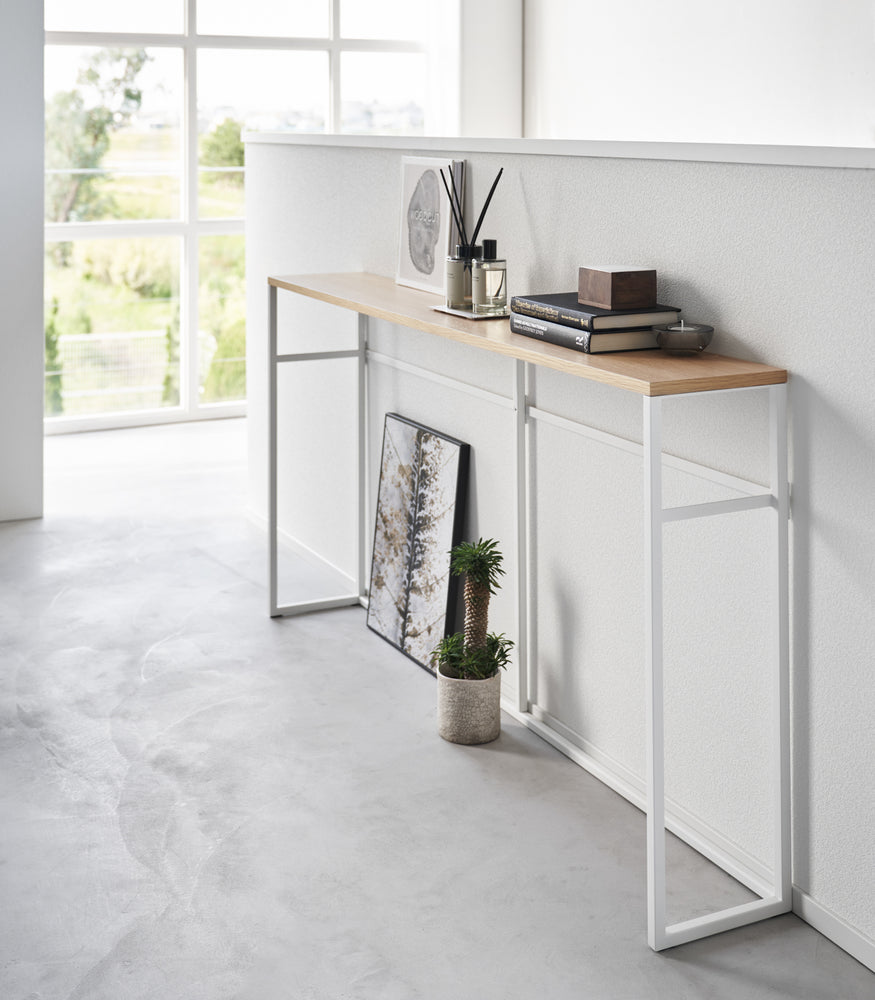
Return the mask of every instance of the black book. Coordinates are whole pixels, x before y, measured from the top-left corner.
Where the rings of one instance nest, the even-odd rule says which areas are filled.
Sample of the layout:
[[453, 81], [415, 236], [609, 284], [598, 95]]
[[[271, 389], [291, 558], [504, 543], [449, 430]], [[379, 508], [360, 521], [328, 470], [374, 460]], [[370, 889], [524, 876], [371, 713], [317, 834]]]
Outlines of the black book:
[[657, 304], [650, 309], [610, 310], [588, 305], [581, 305], [578, 301], [578, 292], [569, 292], [516, 296], [511, 299], [511, 312], [578, 329], [589, 330], [602, 330], [652, 326], [677, 322], [680, 315], [679, 309]]
[[512, 312], [510, 316], [510, 328], [511, 332], [589, 354], [657, 348], [656, 335], [650, 327], [636, 327], [596, 332], [581, 329], [576, 330], [568, 326]]

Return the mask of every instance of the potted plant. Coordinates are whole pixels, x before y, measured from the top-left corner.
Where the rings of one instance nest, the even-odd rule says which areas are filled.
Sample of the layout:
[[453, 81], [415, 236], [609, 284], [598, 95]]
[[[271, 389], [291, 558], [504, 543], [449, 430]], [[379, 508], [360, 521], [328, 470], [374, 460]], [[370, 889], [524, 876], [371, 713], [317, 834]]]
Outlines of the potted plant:
[[431, 655], [436, 668], [438, 695], [438, 730], [441, 737], [451, 742], [469, 745], [490, 742], [498, 737], [500, 730], [500, 670], [506, 667], [514, 643], [502, 634], [487, 633], [489, 600], [499, 587], [499, 577], [503, 575], [502, 558], [495, 541], [479, 539], [476, 543], [464, 542], [452, 549], [450, 568], [454, 575], [464, 575], [464, 632], [446, 636]]

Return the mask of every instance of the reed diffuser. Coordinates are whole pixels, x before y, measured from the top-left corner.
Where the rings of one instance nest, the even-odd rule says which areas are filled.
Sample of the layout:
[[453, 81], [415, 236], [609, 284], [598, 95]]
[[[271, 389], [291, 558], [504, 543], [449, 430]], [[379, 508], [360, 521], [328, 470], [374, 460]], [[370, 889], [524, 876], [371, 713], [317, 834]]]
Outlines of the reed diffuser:
[[447, 257], [446, 278], [446, 308], [473, 312], [472, 293], [472, 272], [473, 262], [482, 256], [482, 248], [477, 242], [481, 227], [503, 170], [501, 167], [492, 184], [470, 239], [465, 226], [462, 207], [452, 172], [450, 172], [450, 185], [448, 186], [443, 170], [439, 171], [462, 242], [456, 245], [455, 253]]

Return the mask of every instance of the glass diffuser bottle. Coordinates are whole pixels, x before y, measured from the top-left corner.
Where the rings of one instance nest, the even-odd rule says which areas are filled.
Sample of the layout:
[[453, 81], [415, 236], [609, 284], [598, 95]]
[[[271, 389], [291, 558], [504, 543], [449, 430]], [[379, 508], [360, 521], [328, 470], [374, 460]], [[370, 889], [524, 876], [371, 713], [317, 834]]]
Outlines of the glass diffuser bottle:
[[478, 245], [458, 244], [455, 249], [455, 253], [447, 258], [446, 273], [446, 304], [448, 308], [472, 311], [472, 268], [473, 260], [480, 257], [482, 253], [482, 247]]
[[[472, 296], [472, 271], [474, 262], [484, 258], [483, 248], [476, 243], [482, 222], [504, 169], [500, 168], [492, 184], [471, 237], [467, 236], [461, 202], [452, 171], [449, 172], [452, 191], [444, 176], [443, 169], [439, 171], [449, 203], [453, 218], [462, 242], [456, 245], [455, 253], [447, 257], [445, 275], [446, 307], [455, 310], [474, 312]], [[492, 260], [498, 263], [495, 259], [495, 241], [492, 241]], [[497, 309], [488, 313], [498, 315]], [[503, 288], [505, 282], [499, 282]]]
[[471, 275], [473, 312], [478, 315], [490, 315], [501, 316], [507, 314], [507, 297], [506, 260], [497, 258], [497, 245], [495, 240], [484, 239], [482, 255], [473, 261]]

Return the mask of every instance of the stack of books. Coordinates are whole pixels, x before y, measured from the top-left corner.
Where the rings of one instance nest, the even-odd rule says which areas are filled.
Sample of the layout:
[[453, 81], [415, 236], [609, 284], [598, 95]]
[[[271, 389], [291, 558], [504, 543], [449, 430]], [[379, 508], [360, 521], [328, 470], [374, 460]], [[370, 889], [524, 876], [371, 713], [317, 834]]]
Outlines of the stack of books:
[[580, 300], [594, 297], [591, 292], [584, 293], [584, 287], [589, 288], [592, 268], [581, 268], [580, 291], [513, 296], [511, 300], [510, 330], [514, 333], [586, 353], [600, 353], [658, 348], [652, 326], [678, 322], [681, 310], [655, 302], [631, 308], [607, 308]]

